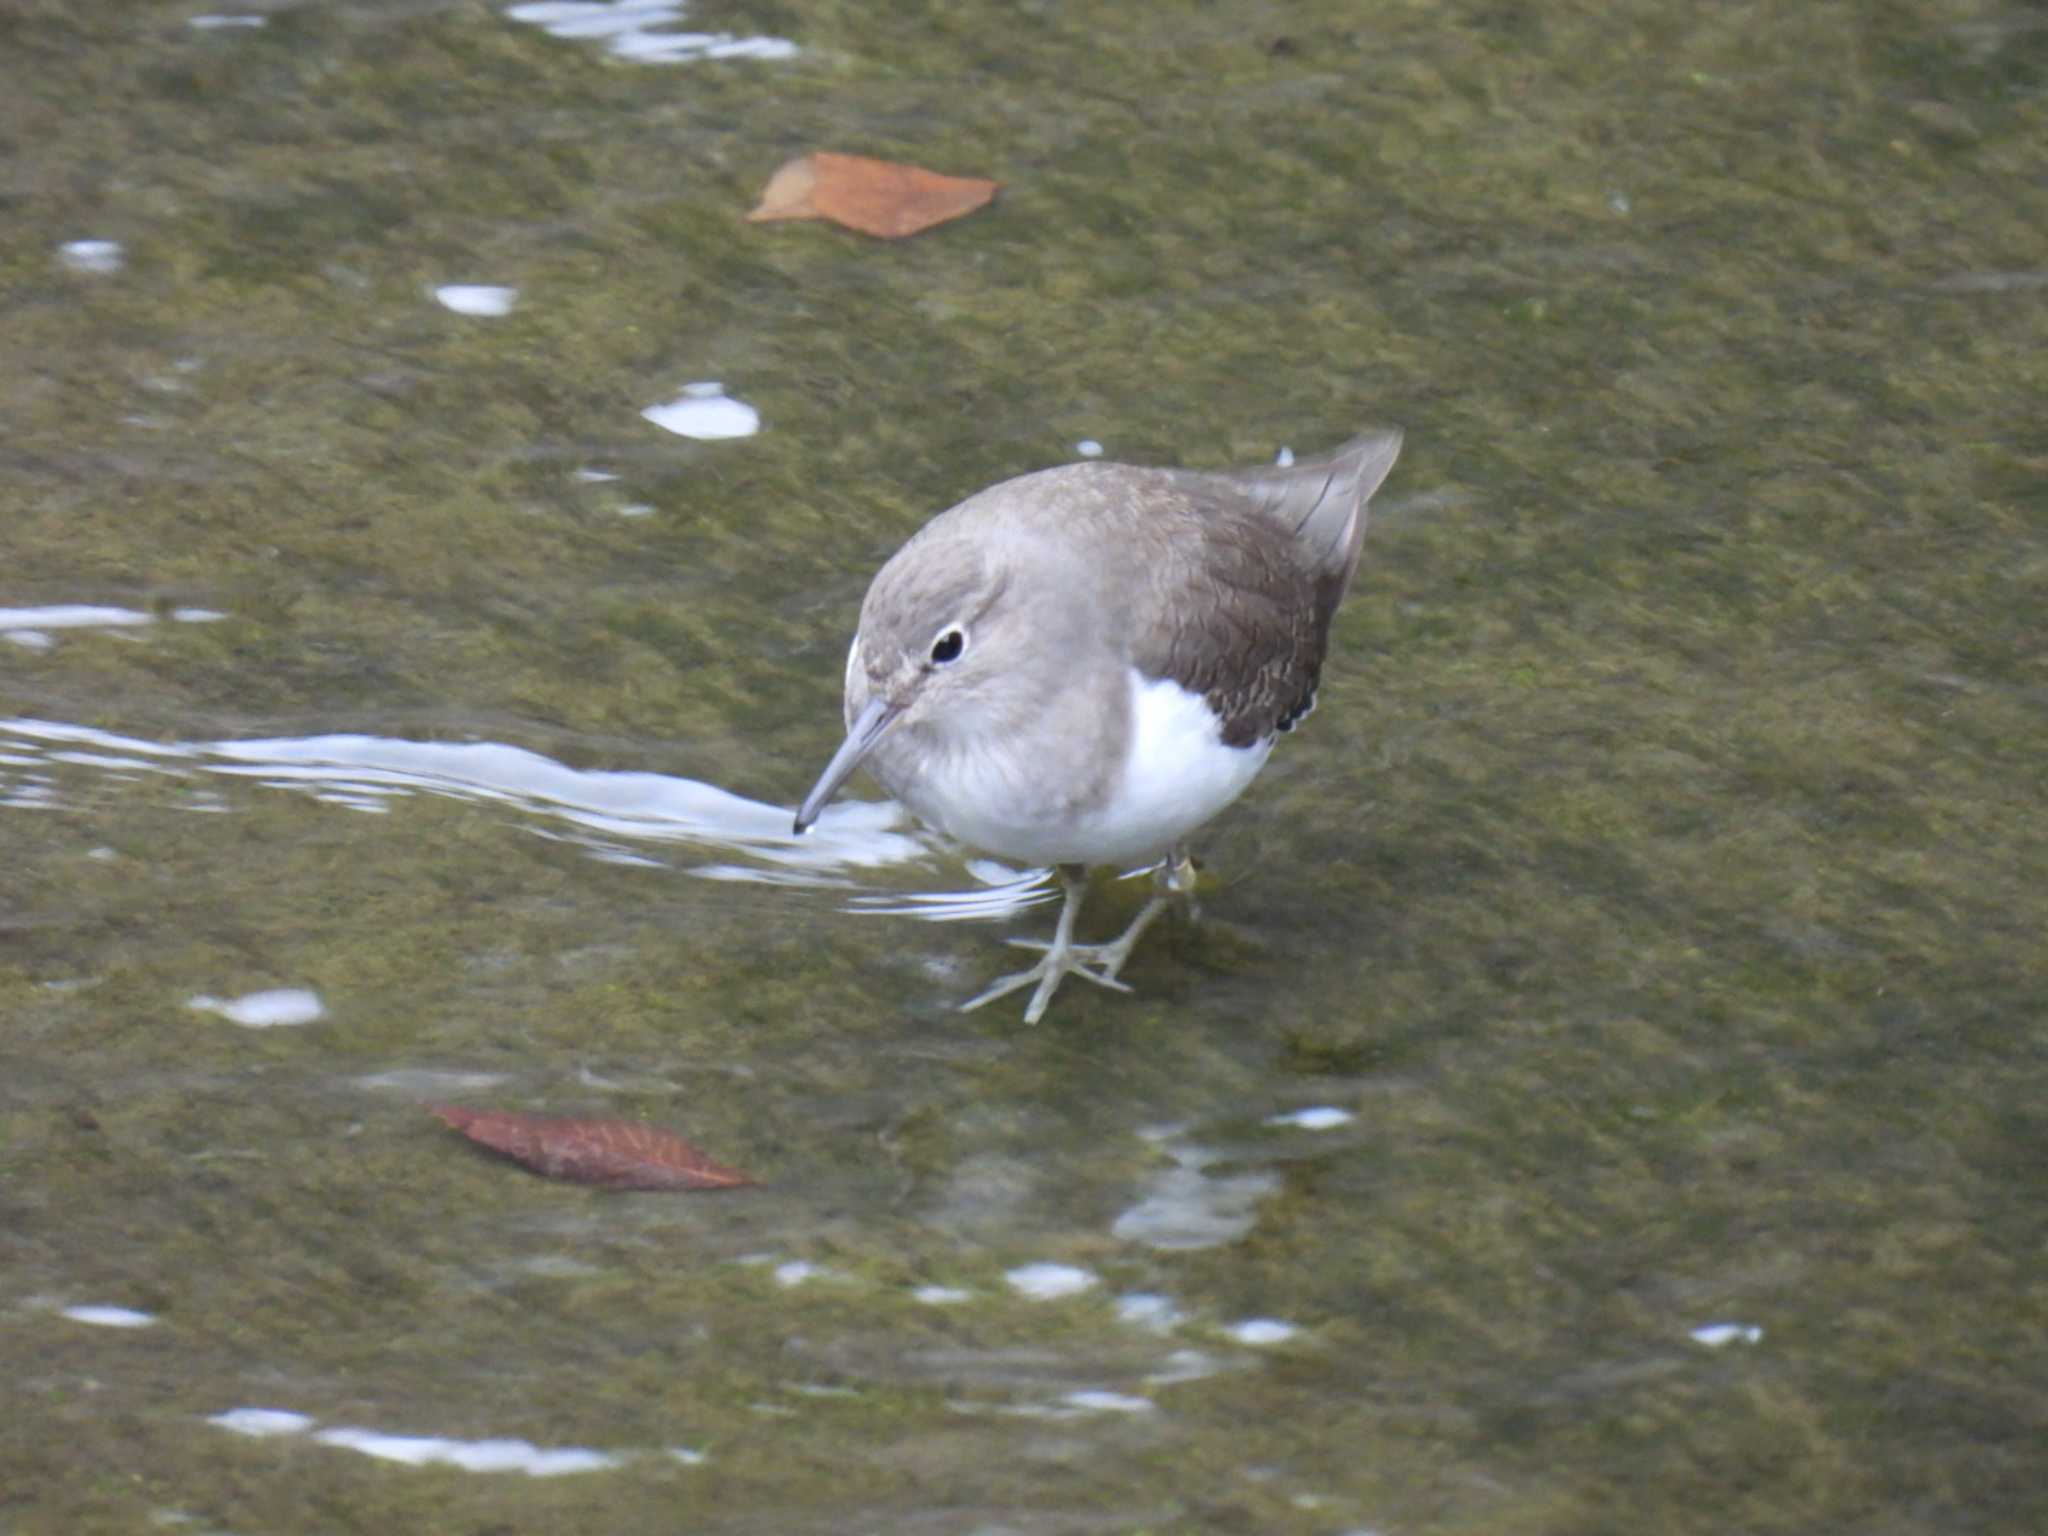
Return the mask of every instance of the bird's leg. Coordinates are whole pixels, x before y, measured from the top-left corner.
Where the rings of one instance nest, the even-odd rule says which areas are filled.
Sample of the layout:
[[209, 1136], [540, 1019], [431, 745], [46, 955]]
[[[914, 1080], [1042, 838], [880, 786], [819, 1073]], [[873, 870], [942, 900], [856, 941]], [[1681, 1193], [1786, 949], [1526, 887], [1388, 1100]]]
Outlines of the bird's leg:
[[960, 1006], [962, 1011], [971, 1010], [1035, 982], [1037, 987], [1024, 1013], [1025, 1023], [1038, 1023], [1060, 981], [1070, 972], [1115, 990], [1130, 991], [1128, 986], [1116, 980], [1113, 972], [1104, 973], [1088, 968], [1099, 946], [1080, 946], [1072, 943], [1072, 933], [1086, 887], [1086, 868], [1080, 865], [1062, 865], [1059, 870], [1066, 894], [1052, 943], [1012, 940], [1021, 947], [1045, 950], [1042, 959], [1029, 969], [1000, 978], [986, 990]]
[[1176, 847], [1155, 872], [1155, 883], [1160, 890], [1183, 896], [1186, 900], [1190, 922], [1199, 921], [1199, 903], [1196, 894], [1198, 879], [1197, 867], [1190, 853], [1183, 847]]
[[1177, 894], [1186, 898], [1191, 919], [1195, 916], [1195, 896], [1196, 873], [1193, 861], [1184, 849], [1176, 848], [1153, 873], [1154, 892], [1123, 934], [1109, 943], [1073, 947], [1078, 959], [1096, 967], [1100, 974], [1086, 972], [1091, 978], [1109, 983], [1114, 981], [1145, 930]]
[[1133, 990], [1117, 976], [1144, 932], [1175, 895], [1186, 896], [1193, 915], [1195, 876], [1194, 864], [1184, 850], [1176, 849], [1154, 873], [1154, 892], [1126, 930], [1116, 940], [1101, 944], [1075, 944], [1071, 938], [1087, 880], [1084, 866], [1064, 865], [1059, 869], [1065, 888], [1065, 899], [1052, 942], [1010, 939], [1013, 946], [1044, 951], [1044, 956], [1033, 968], [1003, 977], [960, 1008], [967, 1011], [1035, 982], [1038, 986], [1024, 1014], [1026, 1023], [1038, 1023], [1061, 979], [1070, 973], [1111, 989], [1127, 992]]

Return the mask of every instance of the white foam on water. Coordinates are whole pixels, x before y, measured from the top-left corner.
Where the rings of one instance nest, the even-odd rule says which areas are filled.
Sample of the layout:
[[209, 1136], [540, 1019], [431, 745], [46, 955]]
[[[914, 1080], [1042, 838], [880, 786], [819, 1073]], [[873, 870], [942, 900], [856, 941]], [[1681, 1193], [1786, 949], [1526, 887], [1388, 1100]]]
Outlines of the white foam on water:
[[709, 381], [686, 385], [675, 399], [642, 409], [641, 417], [670, 432], [697, 440], [719, 440], [741, 438], [756, 434], [760, 427], [760, 415], [752, 406], [726, 395], [722, 383]]
[[60, 1314], [70, 1320], [91, 1325], [123, 1329], [138, 1329], [151, 1326], [157, 1321], [153, 1314], [113, 1305], [82, 1304], [63, 1307]]
[[244, 28], [259, 28], [267, 25], [267, 18], [261, 15], [247, 14], [204, 14], [188, 18], [188, 26], [201, 30], [218, 30]]
[[1080, 1294], [1094, 1287], [1098, 1282], [1098, 1275], [1086, 1269], [1052, 1262], [1040, 1262], [1017, 1267], [1006, 1272], [1005, 1279], [1019, 1294], [1033, 1300], [1061, 1299]]
[[356, 1077], [352, 1081], [356, 1087], [373, 1091], [394, 1091], [411, 1096], [433, 1099], [449, 1098], [492, 1090], [510, 1080], [509, 1074], [486, 1072], [444, 1070], [421, 1068], [401, 1068]]
[[1088, 1413], [1105, 1413], [1109, 1412], [1132, 1414], [1152, 1412], [1157, 1407], [1151, 1400], [1138, 1396], [1100, 1389], [1084, 1389], [1066, 1393], [1060, 1401]]
[[59, 259], [67, 269], [80, 273], [94, 275], [110, 275], [121, 270], [125, 263], [125, 250], [119, 242], [102, 239], [79, 239], [63, 243], [59, 248]]
[[601, 42], [612, 55], [636, 62], [658, 64], [741, 58], [776, 60], [792, 58], [799, 52], [795, 43], [784, 38], [661, 30], [682, 21], [688, 8], [681, 0], [537, 0], [509, 7], [504, 13], [513, 20], [538, 26], [560, 39]]
[[316, 1021], [325, 1014], [324, 1005], [316, 992], [302, 988], [281, 988], [261, 991], [226, 1000], [205, 994], [187, 999], [187, 1008], [216, 1013], [243, 1027], [261, 1028], [302, 1025]]
[[307, 1415], [286, 1410], [255, 1407], [241, 1407], [208, 1417], [207, 1422], [235, 1433], [258, 1438], [265, 1438], [302, 1433], [310, 1429], [315, 1421]]
[[[48, 631], [53, 629], [146, 627], [156, 622], [156, 616], [145, 612], [106, 605], [61, 604], [36, 607], [0, 608], [0, 632], [20, 630]], [[169, 617], [179, 622], [213, 622], [227, 617], [222, 612], [199, 608], [179, 608], [171, 610]]]
[[936, 1285], [927, 1285], [916, 1288], [911, 1294], [914, 1300], [926, 1305], [940, 1306], [964, 1303], [972, 1298], [972, 1292], [961, 1288]]
[[[614, 1468], [628, 1459], [622, 1455], [579, 1447], [541, 1447], [520, 1438], [463, 1439], [390, 1433], [359, 1426], [339, 1426], [313, 1431], [315, 1419], [294, 1411], [261, 1407], [238, 1407], [211, 1416], [205, 1421], [230, 1432], [254, 1438], [272, 1438], [309, 1433], [317, 1443], [411, 1466], [444, 1466], [477, 1473], [517, 1472], [536, 1479]], [[679, 1460], [701, 1459], [701, 1454], [678, 1449], [668, 1453]]]
[[1763, 1329], [1757, 1326], [1734, 1323], [1715, 1323], [1692, 1328], [1689, 1335], [1695, 1342], [1710, 1348], [1721, 1348], [1733, 1343], [1756, 1344], [1763, 1338]]
[[1283, 1126], [1314, 1130], [1324, 1130], [1348, 1123], [1356, 1117], [1352, 1112], [1331, 1106], [1317, 1106], [1269, 1116], [1264, 1123], [1270, 1126]]
[[458, 314], [480, 317], [501, 317], [510, 313], [518, 298], [518, 289], [514, 287], [466, 284], [452, 284], [435, 287], [433, 297], [445, 307]]
[[619, 1456], [584, 1448], [542, 1448], [522, 1439], [491, 1439], [467, 1441], [441, 1437], [399, 1435], [353, 1426], [343, 1426], [317, 1431], [312, 1438], [321, 1444], [354, 1450], [371, 1457], [416, 1466], [447, 1466], [473, 1472], [519, 1472], [531, 1477], [551, 1477], [606, 1469], [622, 1464]]
[[115, 770], [125, 778], [140, 772], [161, 773], [171, 771], [158, 764], [141, 759], [114, 754], [79, 751], [58, 751], [49, 754], [50, 761]]
[[1255, 1346], [1267, 1346], [1283, 1343], [1295, 1337], [1300, 1331], [1296, 1325], [1272, 1318], [1259, 1317], [1241, 1320], [1226, 1327], [1225, 1332], [1238, 1343]]
[[[96, 629], [121, 630], [144, 628], [157, 622], [156, 614], [105, 605], [61, 604], [35, 607], [0, 608], [0, 638], [23, 649], [40, 652], [52, 649], [57, 641], [53, 632]], [[200, 608], [180, 608], [169, 611], [168, 618], [181, 622], [213, 622], [227, 617], [224, 613]]]

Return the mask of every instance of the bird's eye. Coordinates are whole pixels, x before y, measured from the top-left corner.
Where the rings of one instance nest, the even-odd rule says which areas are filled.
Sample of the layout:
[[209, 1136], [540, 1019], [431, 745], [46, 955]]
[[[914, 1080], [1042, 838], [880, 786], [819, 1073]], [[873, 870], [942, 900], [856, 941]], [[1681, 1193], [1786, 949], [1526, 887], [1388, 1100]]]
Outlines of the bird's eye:
[[952, 626], [941, 632], [934, 642], [930, 652], [931, 662], [936, 665], [947, 665], [958, 659], [965, 649], [966, 635], [960, 627]]

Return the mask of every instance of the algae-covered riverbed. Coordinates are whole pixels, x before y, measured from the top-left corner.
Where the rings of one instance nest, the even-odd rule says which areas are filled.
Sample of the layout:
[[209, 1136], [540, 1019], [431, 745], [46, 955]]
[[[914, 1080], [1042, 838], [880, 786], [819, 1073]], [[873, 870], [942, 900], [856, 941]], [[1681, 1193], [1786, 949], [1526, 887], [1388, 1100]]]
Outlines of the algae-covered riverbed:
[[[28, 0], [0, 12], [0, 1367], [0, 1531], [101, 1531], [1589, 1533], [2023, 1532], [2048, 1526], [2048, 29], [2040, 10], [1994, 3], [750, 5], [268, 4], [237, 13]], [[953, 1012], [1052, 921], [1045, 895], [855, 794], [801, 845], [787, 815], [838, 741], [841, 662], [867, 576], [931, 512], [999, 478], [1079, 455], [1214, 468], [1325, 448], [1375, 422], [1406, 429], [1313, 716], [1201, 842], [1200, 922], [1161, 924], [1113, 994], [1071, 983], [1035, 1028], [1010, 1004]], [[425, 1111], [435, 1102], [658, 1123], [765, 1182], [712, 1194], [616, 1194], [546, 1181], [468, 1148]], [[741, 217], [778, 164], [824, 148], [1002, 181], [992, 207], [902, 243]], [[1144, 888], [1103, 883], [1083, 924], [1110, 933]], [[641, 413], [685, 401], [679, 417], [744, 435], [679, 436]]]

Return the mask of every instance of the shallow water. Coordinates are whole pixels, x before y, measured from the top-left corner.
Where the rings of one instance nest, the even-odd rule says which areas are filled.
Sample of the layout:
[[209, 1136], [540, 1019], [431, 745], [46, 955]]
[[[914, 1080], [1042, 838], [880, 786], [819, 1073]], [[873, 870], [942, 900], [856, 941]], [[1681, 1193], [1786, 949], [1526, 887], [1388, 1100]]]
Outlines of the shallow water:
[[[2048, 794], [2048, 29], [2039, 10], [1980, 4], [1191, 7], [459, 6], [402, 1], [313, 7], [15, 6], [0, 28], [0, 1374], [0, 1530], [1943, 1532], [2048, 1528], [2048, 1119]], [[841, 659], [866, 576], [930, 512], [1001, 476], [1081, 456], [1215, 467], [1326, 447], [1373, 421], [1408, 429], [1313, 718], [1204, 839], [1200, 924], [1165, 923], [1132, 961], [1130, 998], [1069, 984], [1036, 1029], [1011, 1004], [953, 1012], [1051, 921], [1046, 887], [850, 796], [802, 843], [787, 814], [836, 743]], [[548, 1183], [468, 1149], [422, 1109], [443, 1102], [656, 1121], [767, 1182], [714, 1195], [616, 1195]], [[902, 244], [739, 217], [776, 164], [813, 147], [886, 155], [1005, 182], [993, 208]], [[1112, 932], [1144, 886], [1101, 882], [1083, 926]]]

